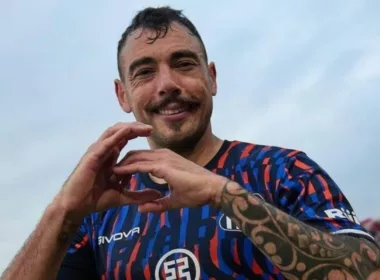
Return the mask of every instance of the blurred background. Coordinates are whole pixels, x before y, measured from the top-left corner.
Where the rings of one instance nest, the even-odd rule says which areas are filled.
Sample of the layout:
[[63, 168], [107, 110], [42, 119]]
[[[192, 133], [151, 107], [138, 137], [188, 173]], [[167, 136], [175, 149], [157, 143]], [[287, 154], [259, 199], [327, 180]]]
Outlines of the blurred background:
[[[119, 121], [131, 121], [134, 117], [121, 112], [113, 90], [113, 79], [117, 77], [116, 46], [121, 34], [137, 11], [148, 6], [167, 5], [180, 9], [194, 22], [203, 37], [211, 60], [216, 62], [218, 73], [218, 94], [215, 99], [213, 126], [217, 135], [224, 138], [281, 146], [302, 150], [319, 163], [337, 182], [353, 206], [360, 220], [380, 218], [380, 187], [377, 176], [380, 169], [380, 34], [379, 1], [316, 1], [253, 1], [249, 0], [135, 1], [14, 0], [0, 2], [0, 117], [1, 127], [0, 150], [0, 218], [0, 272], [4, 269], [38, 222], [44, 209], [59, 189], [89, 145], [109, 126]], [[148, 147], [144, 140], [137, 140], [130, 144], [132, 149]]]

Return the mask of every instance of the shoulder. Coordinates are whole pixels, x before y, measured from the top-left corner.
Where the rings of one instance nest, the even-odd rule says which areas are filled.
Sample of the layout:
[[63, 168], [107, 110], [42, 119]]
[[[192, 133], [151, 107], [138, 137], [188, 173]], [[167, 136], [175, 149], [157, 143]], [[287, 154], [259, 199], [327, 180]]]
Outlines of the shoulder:
[[282, 164], [290, 165], [295, 163], [298, 161], [304, 161], [307, 159], [309, 159], [305, 152], [295, 149], [283, 147], [260, 144], [245, 142], [236, 140], [231, 142], [230, 147], [228, 152], [231, 157], [238, 158], [242, 161], [251, 165], [259, 166], [274, 165], [284, 165]]

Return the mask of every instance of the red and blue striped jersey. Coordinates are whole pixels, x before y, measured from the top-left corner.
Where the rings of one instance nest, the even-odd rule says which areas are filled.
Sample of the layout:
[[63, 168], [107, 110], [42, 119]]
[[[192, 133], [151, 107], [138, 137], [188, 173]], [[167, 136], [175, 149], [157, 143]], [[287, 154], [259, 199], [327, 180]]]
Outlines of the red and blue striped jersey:
[[[161, 214], [151, 213], [140, 213], [135, 206], [124, 206], [111, 209], [103, 213], [94, 213], [84, 220], [67, 253], [57, 278], [74, 280], [85, 279], [152, 279], [156, 280], [161, 279], [285, 279], [277, 267], [255, 247], [253, 243], [234, 225], [231, 219], [209, 205], [197, 208], [185, 208], [168, 211]], [[347, 234], [360, 235], [371, 240], [371, 237], [360, 224], [351, 206], [338, 186], [323, 169], [303, 152], [277, 147], [258, 145], [236, 141], [225, 141], [219, 151], [205, 167], [218, 174], [229, 178], [248, 190], [259, 194], [269, 203], [304, 222], [319, 229], [336, 234]], [[169, 191], [168, 186], [154, 183], [147, 174], [136, 174], [129, 184], [130, 190], [138, 190], [146, 188], [154, 188], [166, 195]]]

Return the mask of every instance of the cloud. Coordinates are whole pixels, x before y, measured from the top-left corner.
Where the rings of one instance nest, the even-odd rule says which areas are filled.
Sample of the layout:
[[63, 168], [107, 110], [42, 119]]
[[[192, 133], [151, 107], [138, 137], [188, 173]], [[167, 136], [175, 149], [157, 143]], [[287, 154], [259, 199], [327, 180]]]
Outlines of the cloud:
[[[379, 123], [380, 84], [379, 21], [377, 13], [380, 4], [375, 1], [321, 3], [317, 1], [301, 3], [297, 1], [282, 3], [271, 1], [226, 1], [191, 1], [169, 1], [175, 8], [182, 8], [198, 27], [208, 49], [210, 58], [217, 64], [219, 89], [215, 102], [213, 122], [216, 133], [225, 138], [282, 146], [304, 150], [327, 170], [339, 184], [353, 205], [360, 218], [380, 215], [379, 190], [375, 175], [380, 167], [378, 162], [380, 137]], [[107, 127], [118, 121], [133, 119], [120, 111], [114, 95], [112, 80], [117, 75], [116, 62], [116, 44], [122, 32], [136, 11], [146, 6], [163, 4], [159, 1], [126, 2], [117, 0], [74, 3], [70, 1], [16, 1], [4, 3], [0, 14], [0, 30], [2, 37], [0, 48], [0, 109], [3, 136], [0, 141], [2, 160], [0, 164], [3, 176], [0, 182], [2, 193], [1, 213], [5, 230], [0, 233], [0, 271], [4, 268], [32, 230], [44, 210], [90, 143]], [[132, 148], [147, 147], [144, 141], [132, 142]]]

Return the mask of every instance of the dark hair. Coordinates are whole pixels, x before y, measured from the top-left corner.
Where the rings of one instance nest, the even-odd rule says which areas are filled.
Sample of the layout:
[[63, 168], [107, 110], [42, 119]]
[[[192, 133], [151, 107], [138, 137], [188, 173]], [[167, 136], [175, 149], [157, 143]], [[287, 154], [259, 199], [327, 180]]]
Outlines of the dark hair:
[[149, 38], [148, 39], [148, 43], [154, 43], [157, 39], [165, 37], [171, 24], [174, 22], [178, 23], [189, 29], [190, 33], [198, 38], [201, 44], [205, 56], [206, 64], [208, 59], [206, 49], [201, 37], [193, 23], [185, 16], [183, 15], [182, 10], [175, 10], [168, 6], [163, 7], [154, 8], [150, 7], [138, 12], [133, 19], [131, 24], [127, 27], [118, 43], [117, 52], [117, 57], [118, 69], [120, 77], [122, 77], [122, 71], [120, 63], [120, 54], [122, 50], [129, 35], [136, 30], [140, 28], [146, 29], [150, 29], [155, 31], [155, 35]]

